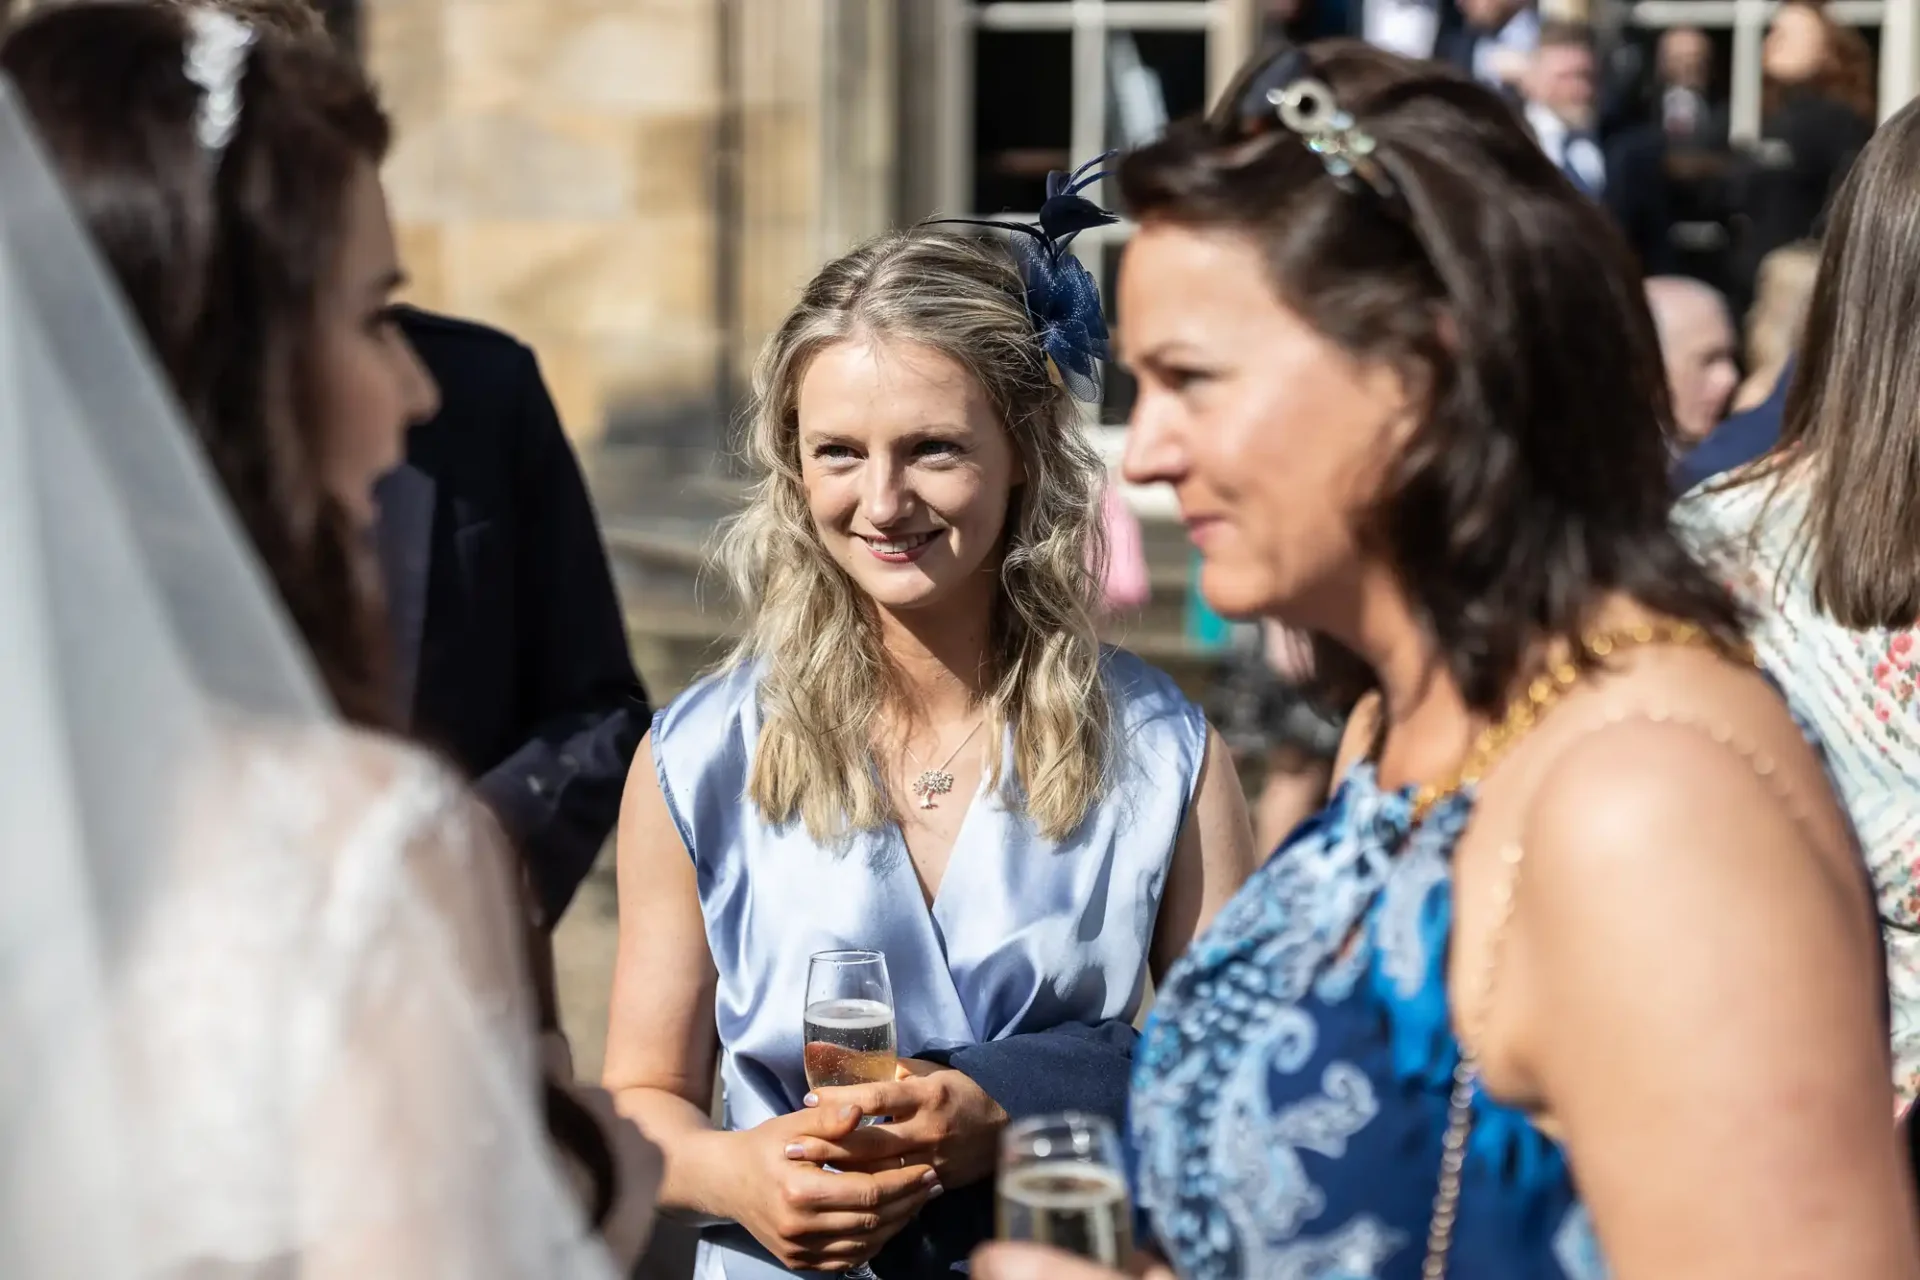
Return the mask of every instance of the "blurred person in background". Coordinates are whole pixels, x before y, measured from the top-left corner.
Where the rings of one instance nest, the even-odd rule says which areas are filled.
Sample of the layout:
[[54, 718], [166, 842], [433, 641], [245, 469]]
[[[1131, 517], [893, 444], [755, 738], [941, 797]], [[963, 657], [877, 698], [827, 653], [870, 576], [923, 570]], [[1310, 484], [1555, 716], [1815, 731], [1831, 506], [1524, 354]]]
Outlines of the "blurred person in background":
[[1778, 445], [1765, 457], [1691, 494], [1677, 509], [1681, 527], [1752, 611], [1758, 657], [1827, 746], [1829, 765], [1850, 811], [1875, 881], [1892, 995], [1893, 1081], [1902, 1107], [1920, 1093], [1920, 692], [1920, 369], [1912, 358], [1912, 337], [1920, 327], [1920, 293], [1913, 284], [1920, 257], [1920, 104], [1911, 104], [1885, 124], [1866, 147], [1834, 202]]
[[1258, 791], [1249, 791], [1256, 849], [1263, 858], [1326, 799], [1344, 716], [1327, 711], [1316, 691], [1316, 657], [1311, 636], [1268, 619], [1256, 625], [1235, 629], [1242, 634], [1225, 656], [1222, 677], [1208, 704], [1215, 723], [1247, 773], [1258, 779]]
[[1695, 144], [1724, 143], [1728, 127], [1726, 104], [1713, 98], [1713, 43], [1706, 33], [1696, 27], [1674, 27], [1662, 32], [1656, 47], [1655, 122], [1667, 138]]
[[[1202, 587], [1221, 612], [1308, 628], [1362, 658], [1375, 688], [1349, 719], [1336, 795], [1266, 863], [1161, 986], [1140, 1050], [1130, 1122], [1137, 1201], [1155, 1247], [1188, 1280], [1421, 1276], [1737, 1280], [1833, 1275], [1920, 1278], [1920, 1239], [1888, 1075], [1884, 964], [1869, 877], [1817, 749], [1752, 661], [1733, 596], [1692, 558], [1672, 529], [1665, 377], [1637, 271], [1603, 214], [1560, 179], [1508, 107], [1484, 89], [1349, 42], [1330, 42], [1253, 63], [1212, 114], [1121, 160], [1118, 185], [1138, 228], [1120, 268], [1121, 345], [1139, 383], [1125, 453], [1129, 480], [1170, 484], [1204, 558]], [[1094, 1274], [1061, 1259], [997, 1248], [976, 1259], [975, 1280]]]
[[[1251, 871], [1254, 849], [1239, 783], [1220, 738], [1168, 676], [1094, 635], [1100, 580], [1087, 572], [1105, 469], [1081, 433], [1075, 397], [1095, 401], [1099, 295], [1070, 256], [1024, 281], [1008, 245], [935, 226], [881, 237], [824, 266], [767, 345], [757, 371], [748, 446], [758, 483], [718, 554], [747, 612], [733, 659], [660, 711], [636, 759], [618, 832], [620, 943], [607, 1036], [605, 1082], [666, 1153], [665, 1207], [720, 1220], [701, 1240], [701, 1275], [781, 1277], [791, 1270], [843, 1271], [869, 1259], [886, 1280], [943, 1277], [992, 1231], [992, 1180], [1001, 1128], [1023, 1112], [1123, 1112], [1136, 1016], [1146, 993]], [[819, 1083], [803, 1029], [811, 954], [850, 946], [883, 952], [891, 980], [899, 1065], [880, 1083]], [[1111, 1034], [1123, 1048], [1090, 1070], [1061, 1051]], [[724, 1087], [724, 1117], [711, 1122], [716, 1052]]]
[[1511, 98], [1517, 97], [1532, 56], [1540, 41], [1541, 25], [1536, 0], [1443, 0], [1438, 34], [1431, 56]]
[[1591, 28], [1576, 24], [1549, 21], [1539, 29], [1538, 44], [1518, 82], [1526, 123], [1548, 158], [1581, 193], [1597, 201], [1604, 198], [1608, 185], [1607, 162], [1597, 135], [1598, 62]]
[[1433, 57], [1444, 16], [1454, 12], [1452, 0], [1362, 0], [1362, 20], [1360, 34], [1369, 44], [1410, 58], [1423, 59]]
[[1692, 449], [1721, 423], [1739, 379], [1735, 333], [1724, 297], [1703, 282], [1682, 277], [1656, 277], [1646, 281], [1645, 290], [1661, 346], [1677, 436], [1674, 447], [1683, 451]]
[[1760, 263], [1775, 250], [1813, 236], [1821, 213], [1875, 126], [1875, 72], [1871, 50], [1858, 30], [1837, 23], [1816, 0], [1788, 0], [1775, 12], [1763, 49], [1763, 116], [1761, 137], [1748, 155], [1735, 199], [1740, 218], [1732, 301], [1737, 313], [1744, 310], [1752, 296]]
[[[419, 1277], [611, 1276], [614, 1262], [590, 1244], [566, 1169], [623, 1264], [645, 1241], [657, 1156], [602, 1095], [549, 1071], [543, 1084], [527, 952], [534, 930], [498, 826], [450, 769], [397, 738], [388, 636], [373, 540], [376, 478], [398, 461], [407, 429], [438, 411], [438, 390], [396, 322], [392, 295], [404, 284], [379, 173], [390, 124], [360, 71], [326, 44], [207, 8], [105, 2], [49, 6], [10, 28], [0, 49], [13, 193], [35, 176], [13, 141], [21, 104], [125, 305], [185, 418], [218, 495], [166, 506], [149, 529], [150, 590], [180, 589], [169, 551], [195, 546], [194, 511], [231, 514], [236, 568], [259, 566], [276, 599], [252, 607], [306, 647], [277, 661], [239, 651], [246, 624], [169, 659], [240, 668], [285, 714], [322, 694], [264, 688], [275, 673], [314, 673], [333, 714], [290, 723], [215, 699], [199, 710], [221, 739], [218, 797], [176, 796], [183, 808], [143, 814], [157, 859], [140, 886], [154, 897], [114, 950], [113, 1065], [133, 1082], [91, 1099], [113, 1132], [123, 1204], [62, 1206], [130, 1249], [118, 1268], [36, 1274]], [[191, 688], [160, 696], [154, 671], [119, 670], [91, 695], [117, 705], [123, 737], [138, 742], [194, 700]], [[167, 448], [160, 438], [126, 441], [110, 465], [136, 471]], [[246, 583], [195, 582], [188, 616], [247, 589]], [[82, 516], [104, 527], [139, 516], [102, 503]], [[61, 1195], [57, 1162], [33, 1172]], [[125, 624], [151, 628], [153, 613], [130, 608]], [[65, 209], [39, 195], [39, 216]]]
[[1734, 395], [1731, 415], [1676, 465], [1675, 492], [1684, 493], [1711, 478], [1755, 460], [1773, 448], [1778, 438], [1814, 278], [1819, 262], [1819, 248], [1813, 244], [1798, 244], [1774, 251], [1761, 265], [1758, 297], [1746, 318], [1745, 376]]
[[[407, 431], [404, 459], [380, 480], [378, 538], [386, 608], [394, 648], [392, 689], [398, 725], [458, 763], [517, 845], [545, 929], [555, 926], [612, 832], [629, 761], [651, 715], [646, 694], [631, 661], [623, 615], [583, 474], [530, 349], [496, 329], [404, 306], [392, 317], [440, 388], [440, 411]], [[209, 7], [303, 39], [331, 42], [322, 17], [310, 0], [167, 0], [186, 8]]]
[[1731, 212], [1728, 203], [1728, 179], [1732, 159], [1726, 103], [1712, 92], [1712, 43], [1702, 30], [1682, 27], [1664, 31], [1657, 47], [1656, 70], [1643, 120], [1618, 132], [1608, 142], [1609, 184], [1607, 202], [1634, 249], [1646, 275], [1682, 275], [1698, 278], [1723, 291], [1730, 274]]
[[1749, 308], [1744, 325], [1744, 361], [1746, 372], [1731, 404], [1735, 412], [1745, 412], [1769, 400], [1778, 388], [1800, 343], [1820, 261], [1820, 248], [1816, 242], [1793, 244], [1773, 251], [1760, 263], [1753, 305]]
[[1294, 43], [1357, 33], [1363, 11], [1381, 0], [1260, 0], [1258, 16], [1262, 38], [1267, 41], [1285, 40]]
[[1101, 603], [1102, 612], [1111, 615], [1138, 610], [1149, 602], [1151, 595], [1150, 577], [1141, 523], [1117, 483], [1109, 483], [1104, 489], [1101, 500], [1101, 519], [1106, 551], [1105, 566], [1095, 566], [1102, 574], [1103, 587]]

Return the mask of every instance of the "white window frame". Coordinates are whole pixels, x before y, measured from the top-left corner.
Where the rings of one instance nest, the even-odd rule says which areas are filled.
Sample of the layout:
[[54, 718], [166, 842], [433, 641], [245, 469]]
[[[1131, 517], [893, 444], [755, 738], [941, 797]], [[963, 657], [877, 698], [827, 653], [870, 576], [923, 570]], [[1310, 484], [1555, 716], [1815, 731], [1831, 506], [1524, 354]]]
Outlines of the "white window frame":
[[[1729, 112], [1732, 137], [1737, 141], [1756, 141], [1761, 129], [1762, 43], [1779, 0], [1637, 0], [1626, 6], [1629, 25], [1657, 31], [1680, 26], [1732, 31], [1733, 43]], [[1863, 28], [1879, 27], [1881, 34], [1878, 99], [1880, 119], [1884, 120], [1920, 92], [1920, 0], [1830, 0], [1826, 11], [1840, 24]]]
[[[974, 176], [971, 128], [975, 35], [979, 31], [1067, 32], [1071, 34], [1072, 116], [1069, 148], [1072, 162], [1079, 165], [1108, 147], [1108, 34], [1113, 31], [1184, 31], [1205, 34], [1209, 101], [1223, 91], [1252, 48], [1255, 26], [1252, 0], [1001, 0], [982, 4], [964, 0], [936, 0], [940, 21], [936, 72], [939, 97], [936, 200], [939, 210], [969, 217], [1032, 219], [1037, 211], [982, 211], [970, 209]], [[1107, 261], [1132, 233], [1131, 223], [1123, 222], [1081, 233], [1073, 249], [1096, 280], [1103, 280]], [[1086, 406], [1085, 424], [1095, 445], [1110, 462], [1117, 462], [1125, 429], [1099, 424], [1099, 406]], [[1144, 514], [1167, 514], [1157, 492], [1128, 490], [1129, 501]]]

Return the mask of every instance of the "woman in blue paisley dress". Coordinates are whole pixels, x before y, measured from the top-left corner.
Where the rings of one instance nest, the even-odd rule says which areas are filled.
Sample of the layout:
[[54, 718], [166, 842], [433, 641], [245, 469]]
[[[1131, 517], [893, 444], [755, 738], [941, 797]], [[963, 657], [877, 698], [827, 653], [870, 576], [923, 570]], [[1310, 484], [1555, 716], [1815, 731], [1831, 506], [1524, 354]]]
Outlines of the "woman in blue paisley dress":
[[[1303, 626], [1361, 661], [1373, 687], [1351, 719], [1331, 803], [1289, 838], [1170, 972], [1137, 1057], [1130, 1136], [1137, 1203], [1148, 1242], [1185, 1278], [1618, 1278], [1920, 1277], [1914, 1206], [1889, 1117], [1885, 982], [1868, 879], [1817, 752], [1744, 650], [1737, 606], [1683, 550], [1667, 520], [1668, 408], [1655, 338], [1625, 246], [1492, 94], [1441, 70], [1341, 41], [1256, 62], [1215, 112], [1122, 161], [1119, 186], [1140, 227], [1121, 269], [1121, 352], [1140, 378], [1125, 466], [1133, 481], [1171, 484], [1203, 559], [1202, 590], [1221, 613]], [[1082, 1274], [1071, 1261], [1007, 1247], [976, 1258], [977, 1280]]]

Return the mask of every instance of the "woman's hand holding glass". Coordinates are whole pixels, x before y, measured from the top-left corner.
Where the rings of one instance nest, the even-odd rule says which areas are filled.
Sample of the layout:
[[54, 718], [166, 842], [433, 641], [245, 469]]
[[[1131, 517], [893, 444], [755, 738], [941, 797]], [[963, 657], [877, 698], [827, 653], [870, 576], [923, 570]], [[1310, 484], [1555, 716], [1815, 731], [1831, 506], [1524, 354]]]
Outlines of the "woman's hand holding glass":
[[843, 1139], [814, 1138], [801, 1142], [792, 1153], [794, 1159], [855, 1171], [878, 1173], [901, 1166], [928, 1165], [937, 1171], [941, 1190], [971, 1185], [992, 1176], [997, 1161], [999, 1136], [1009, 1120], [1005, 1111], [976, 1082], [962, 1072], [922, 1060], [901, 1059], [893, 1082], [820, 1089], [808, 1097], [811, 1111], [853, 1106], [865, 1114], [886, 1117], [883, 1123], [849, 1132]]
[[936, 1173], [926, 1160], [894, 1160], [872, 1172], [823, 1170], [820, 1162], [800, 1154], [805, 1148], [843, 1144], [859, 1131], [861, 1109], [843, 1104], [818, 1106], [772, 1119], [726, 1138], [737, 1146], [738, 1191], [729, 1207], [732, 1216], [789, 1269], [844, 1272], [871, 1259], [940, 1188]]

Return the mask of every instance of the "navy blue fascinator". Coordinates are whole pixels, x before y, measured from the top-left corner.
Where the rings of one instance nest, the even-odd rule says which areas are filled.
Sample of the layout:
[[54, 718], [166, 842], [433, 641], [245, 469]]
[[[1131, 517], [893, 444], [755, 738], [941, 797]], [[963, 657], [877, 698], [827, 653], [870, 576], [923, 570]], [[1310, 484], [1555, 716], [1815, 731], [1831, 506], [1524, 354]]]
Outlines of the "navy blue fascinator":
[[1117, 153], [1109, 151], [1069, 173], [1057, 170], [1049, 173], [1037, 224], [995, 220], [937, 219], [933, 222], [991, 227], [1015, 233], [1009, 240], [1025, 285], [1025, 301], [1043, 348], [1061, 382], [1076, 399], [1097, 403], [1102, 391], [1102, 363], [1110, 358], [1109, 338], [1097, 285], [1089, 270], [1069, 251], [1070, 242], [1083, 230], [1120, 221], [1080, 192], [1107, 176], [1099, 167]]

